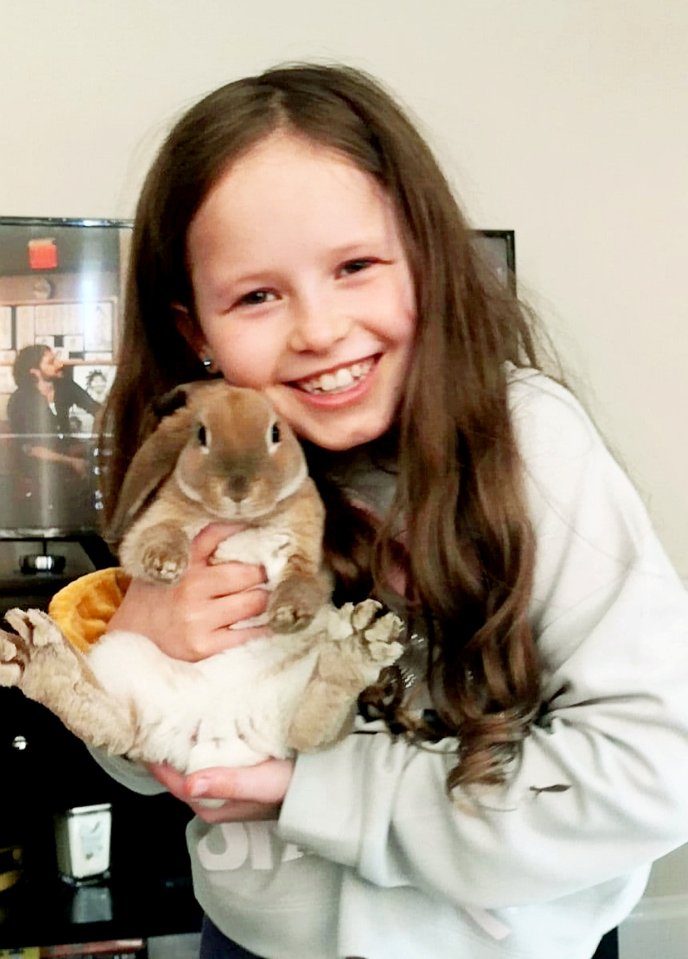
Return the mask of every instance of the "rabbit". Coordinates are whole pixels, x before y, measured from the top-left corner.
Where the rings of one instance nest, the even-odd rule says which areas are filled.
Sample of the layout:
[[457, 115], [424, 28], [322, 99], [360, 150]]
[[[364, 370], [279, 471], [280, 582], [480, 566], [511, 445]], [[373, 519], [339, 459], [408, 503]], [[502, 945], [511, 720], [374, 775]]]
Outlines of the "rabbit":
[[322, 564], [323, 507], [297, 439], [260, 392], [213, 381], [181, 386], [166, 398], [161, 423], [136, 454], [126, 475], [109, 537], [120, 544], [119, 557], [125, 573], [164, 583], [176, 583], [187, 565], [190, 539], [213, 519], [245, 524], [245, 528], [219, 544], [212, 561], [235, 559], [264, 565], [271, 590], [266, 634], [197, 662], [174, 660], [143, 635], [116, 629], [104, 635], [83, 652], [70, 643], [50, 616], [39, 610], [12, 610], [5, 615], [16, 634], [0, 631], [0, 684], [15, 686], [56, 713], [67, 727], [92, 746], [142, 762], [167, 762], [185, 774], [209, 766], [247, 766], [271, 757], [285, 758], [330, 744], [350, 731], [359, 694], [402, 655], [402, 621], [371, 599], [337, 608], [330, 602], [330, 579]]
[[216, 563], [234, 560], [264, 565], [271, 594], [267, 617], [271, 629], [285, 632], [305, 625], [331, 594], [330, 578], [322, 566], [323, 504], [308, 473], [304, 453], [291, 428], [277, 417], [265, 395], [256, 390], [229, 386], [222, 380], [181, 385], [161, 400], [161, 410], [169, 412], [135, 455], [126, 476], [109, 532], [110, 541], [121, 539], [118, 556], [125, 570], [135, 577], [170, 583], [178, 582], [187, 566], [191, 539], [212, 520], [242, 523], [248, 528], [222, 543], [211, 560]]

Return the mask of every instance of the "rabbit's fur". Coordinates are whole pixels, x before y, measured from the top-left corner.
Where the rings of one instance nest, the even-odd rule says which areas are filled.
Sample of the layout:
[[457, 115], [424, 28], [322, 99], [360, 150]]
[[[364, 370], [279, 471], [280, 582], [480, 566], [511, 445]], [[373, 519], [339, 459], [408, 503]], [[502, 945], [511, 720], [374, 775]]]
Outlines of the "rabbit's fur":
[[119, 557], [124, 569], [137, 578], [175, 583], [187, 566], [190, 540], [212, 520], [246, 524], [246, 529], [220, 545], [213, 562], [236, 560], [264, 565], [272, 593], [267, 615], [272, 628], [284, 631], [305, 625], [330, 596], [330, 581], [322, 566], [323, 505], [307, 470], [304, 453], [292, 430], [278, 418], [265, 396], [258, 391], [233, 387], [219, 380], [181, 386], [165, 399], [166, 405], [184, 403], [164, 418], [136, 454], [126, 476], [110, 532], [111, 538], [120, 539]]
[[187, 565], [191, 538], [211, 521], [234, 521], [247, 527], [219, 545], [214, 562], [232, 559], [264, 565], [271, 590], [268, 634], [195, 663], [171, 659], [143, 635], [115, 630], [104, 635], [84, 655], [71, 645], [48, 615], [36, 610], [11, 610], [6, 617], [18, 635], [0, 631], [0, 684], [14, 685], [55, 712], [70, 729], [89, 744], [145, 762], [167, 762], [184, 772], [215, 765], [250, 765], [268, 757], [282, 757], [328, 744], [348, 732], [358, 695], [400, 656], [401, 621], [371, 600], [337, 609], [329, 603], [330, 579], [322, 567], [323, 506], [307, 471], [303, 452], [291, 429], [278, 418], [263, 393], [214, 381], [182, 386], [169, 398], [173, 408], [138, 451], [125, 478], [111, 533], [119, 541], [121, 564], [130, 575], [168, 583], [177, 582]]

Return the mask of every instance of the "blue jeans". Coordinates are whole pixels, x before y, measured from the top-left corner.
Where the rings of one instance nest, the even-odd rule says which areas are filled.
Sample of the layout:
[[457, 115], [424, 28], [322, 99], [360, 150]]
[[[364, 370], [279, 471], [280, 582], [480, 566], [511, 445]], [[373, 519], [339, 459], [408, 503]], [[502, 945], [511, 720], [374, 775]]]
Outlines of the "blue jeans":
[[200, 952], [200, 959], [262, 959], [229, 939], [208, 919], [204, 916], [202, 925]]

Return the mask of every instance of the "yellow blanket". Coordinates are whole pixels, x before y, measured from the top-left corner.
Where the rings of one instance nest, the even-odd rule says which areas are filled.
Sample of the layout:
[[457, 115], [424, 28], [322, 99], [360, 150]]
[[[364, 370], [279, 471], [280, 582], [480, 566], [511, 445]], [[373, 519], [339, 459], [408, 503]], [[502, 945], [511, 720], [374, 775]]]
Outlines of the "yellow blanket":
[[120, 604], [130, 582], [130, 578], [121, 568], [113, 567], [87, 574], [72, 582], [55, 594], [49, 605], [48, 612], [73, 646], [84, 652], [102, 636], [110, 619]]

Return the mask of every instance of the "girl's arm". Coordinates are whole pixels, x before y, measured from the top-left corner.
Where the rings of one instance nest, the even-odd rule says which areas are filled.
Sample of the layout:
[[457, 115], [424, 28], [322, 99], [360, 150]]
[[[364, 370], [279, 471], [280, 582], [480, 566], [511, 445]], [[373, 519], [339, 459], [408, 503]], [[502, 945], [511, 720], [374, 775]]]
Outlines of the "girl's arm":
[[561, 897], [637, 870], [688, 840], [688, 596], [662, 552], [637, 495], [600, 440], [582, 410], [567, 393], [540, 377], [515, 389], [514, 406], [539, 552], [531, 614], [542, 658], [545, 714], [533, 729], [506, 786], [457, 789], [450, 800], [445, 789], [446, 774], [455, 761], [452, 741], [426, 751], [383, 733], [353, 735], [325, 752], [299, 756], [281, 812], [278, 828], [283, 839], [355, 870], [374, 885], [414, 886], [458, 903], [497, 909]]

